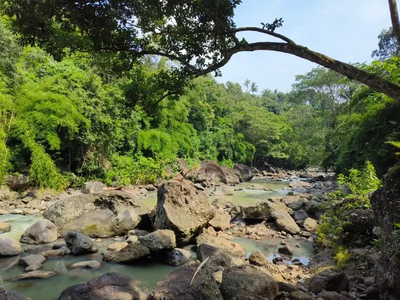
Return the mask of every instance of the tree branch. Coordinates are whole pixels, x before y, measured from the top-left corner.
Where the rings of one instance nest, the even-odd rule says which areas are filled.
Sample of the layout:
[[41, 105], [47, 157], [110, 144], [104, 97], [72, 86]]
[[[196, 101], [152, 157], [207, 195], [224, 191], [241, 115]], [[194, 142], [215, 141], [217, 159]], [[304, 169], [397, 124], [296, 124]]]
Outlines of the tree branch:
[[296, 44], [294, 41], [280, 34], [264, 29], [256, 27], [241, 27], [239, 28], [235, 28], [231, 30], [227, 31], [227, 33], [233, 32], [234, 33], [246, 31], [251, 31], [263, 33], [280, 39], [290, 44]]
[[399, 18], [396, 0], [387, 0], [389, 1], [389, 5], [391, 20], [392, 24], [393, 32], [397, 40], [399, 47], [400, 45], [400, 27]]

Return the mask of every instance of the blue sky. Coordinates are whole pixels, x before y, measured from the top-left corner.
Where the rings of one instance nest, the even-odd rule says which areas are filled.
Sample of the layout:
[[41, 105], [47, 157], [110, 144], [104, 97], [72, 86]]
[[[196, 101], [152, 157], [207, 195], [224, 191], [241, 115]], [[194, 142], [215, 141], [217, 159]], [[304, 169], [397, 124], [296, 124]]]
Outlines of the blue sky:
[[[235, 13], [235, 22], [238, 27], [247, 26], [260, 26], [261, 22], [268, 23], [281, 16], [284, 20], [284, 26], [276, 31], [285, 35], [299, 44], [345, 62], [371, 62], [371, 52], [377, 48], [378, 41], [377, 37], [383, 28], [391, 27], [387, 0], [243, 0], [242, 4], [238, 7]], [[284, 91], [289, 91], [295, 80], [295, 75], [304, 74], [318, 65], [288, 54], [267, 51], [236, 54], [227, 65], [222, 68], [222, 77], [216, 79], [220, 82], [232, 81], [243, 84], [247, 78], [258, 85], [260, 91], [266, 89]], [[274, 41], [274, 39], [262, 34], [253, 33], [242, 35], [248, 42], [265, 41]]]

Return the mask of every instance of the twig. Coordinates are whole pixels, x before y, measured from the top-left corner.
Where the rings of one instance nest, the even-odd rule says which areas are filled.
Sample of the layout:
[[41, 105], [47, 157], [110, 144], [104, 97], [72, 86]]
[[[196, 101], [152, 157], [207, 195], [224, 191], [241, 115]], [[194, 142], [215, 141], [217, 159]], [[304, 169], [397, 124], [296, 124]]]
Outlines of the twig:
[[190, 284], [191, 286], [195, 277], [199, 271], [205, 264], [208, 260], [209, 258], [208, 256], [199, 266], [195, 272], [190, 282]]

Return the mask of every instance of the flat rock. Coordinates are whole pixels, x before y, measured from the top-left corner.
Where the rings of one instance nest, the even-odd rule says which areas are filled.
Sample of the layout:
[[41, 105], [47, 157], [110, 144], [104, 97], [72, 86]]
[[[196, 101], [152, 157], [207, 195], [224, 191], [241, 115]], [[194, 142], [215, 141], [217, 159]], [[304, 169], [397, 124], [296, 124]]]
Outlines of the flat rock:
[[119, 263], [130, 263], [142, 258], [146, 257], [151, 254], [150, 253], [150, 249], [139, 243], [131, 243], [133, 244], [128, 244], [126, 247], [119, 251], [114, 251], [105, 253], [103, 257], [104, 262], [105, 261], [109, 261]]
[[57, 275], [57, 272], [52, 271], [36, 270], [37, 271], [33, 271], [26, 273], [24, 273], [18, 276], [11, 279], [10, 281], [11, 281], [30, 280], [31, 279], [44, 279]]
[[215, 237], [205, 233], [200, 234], [196, 239], [197, 243], [197, 247], [198, 247], [203, 244], [210, 245], [228, 252], [229, 253], [240, 257], [245, 255], [245, 251], [244, 247], [239, 244], [232, 242], [220, 237]]
[[39, 265], [43, 264], [46, 260], [46, 257], [42, 255], [38, 254], [33, 254], [35, 255], [31, 255], [20, 258], [18, 264], [23, 266], [26, 267], [30, 266], [31, 265]]
[[78, 268], [93, 269], [97, 269], [101, 267], [101, 263], [97, 261], [93, 260], [89, 261], [85, 261], [76, 263], [70, 265], [69, 268], [74, 269]]
[[128, 244], [128, 242], [118, 242], [116, 243], [115, 243], [108, 245], [107, 250], [112, 251], [119, 251], [126, 247]]

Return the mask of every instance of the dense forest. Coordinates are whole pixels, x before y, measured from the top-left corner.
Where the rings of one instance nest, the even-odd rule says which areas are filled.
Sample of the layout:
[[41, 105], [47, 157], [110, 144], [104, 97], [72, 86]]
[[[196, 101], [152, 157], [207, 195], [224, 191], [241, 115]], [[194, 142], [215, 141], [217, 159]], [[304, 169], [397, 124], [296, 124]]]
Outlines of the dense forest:
[[[178, 158], [184, 158], [191, 166], [202, 160], [213, 160], [229, 166], [240, 162], [262, 169], [270, 165], [287, 168], [319, 167], [345, 173], [352, 168], [359, 168], [367, 161], [372, 161], [381, 177], [395, 161], [395, 148], [388, 142], [400, 140], [399, 107], [395, 100], [325, 68], [318, 67], [303, 75], [298, 75], [289, 93], [267, 90], [259, 91], [253, 82], [220, 84], [210, 75], [194, 78], [184, 85], [174, 78], [174, 61], [150, 55], [140, 58], [127, 68], [123, 57], [116, 55], [98, 55], [82, 51], [66, 51], [59, 57], [38, 46], [20, 46], [18, 39], [11, 31], [10, 19], [3, 17], [0, 24], [0, 159], [0, 180], [7, 174], [20, 173], [28, 174], [39, 186], [60, 189], [81, 183], [88, 179], [97, 178], [109, 184], [123, 184], [153, 182], [164, 175], [166, 170], [178, 170]], [[373, 52], [374, 62], [369, 65], [355, 65], [360, 69], [380, 75], [396, 83], [400, 80], [398, 50], [391, 30], [384, 30], [379, 37], [379, 48]]]

